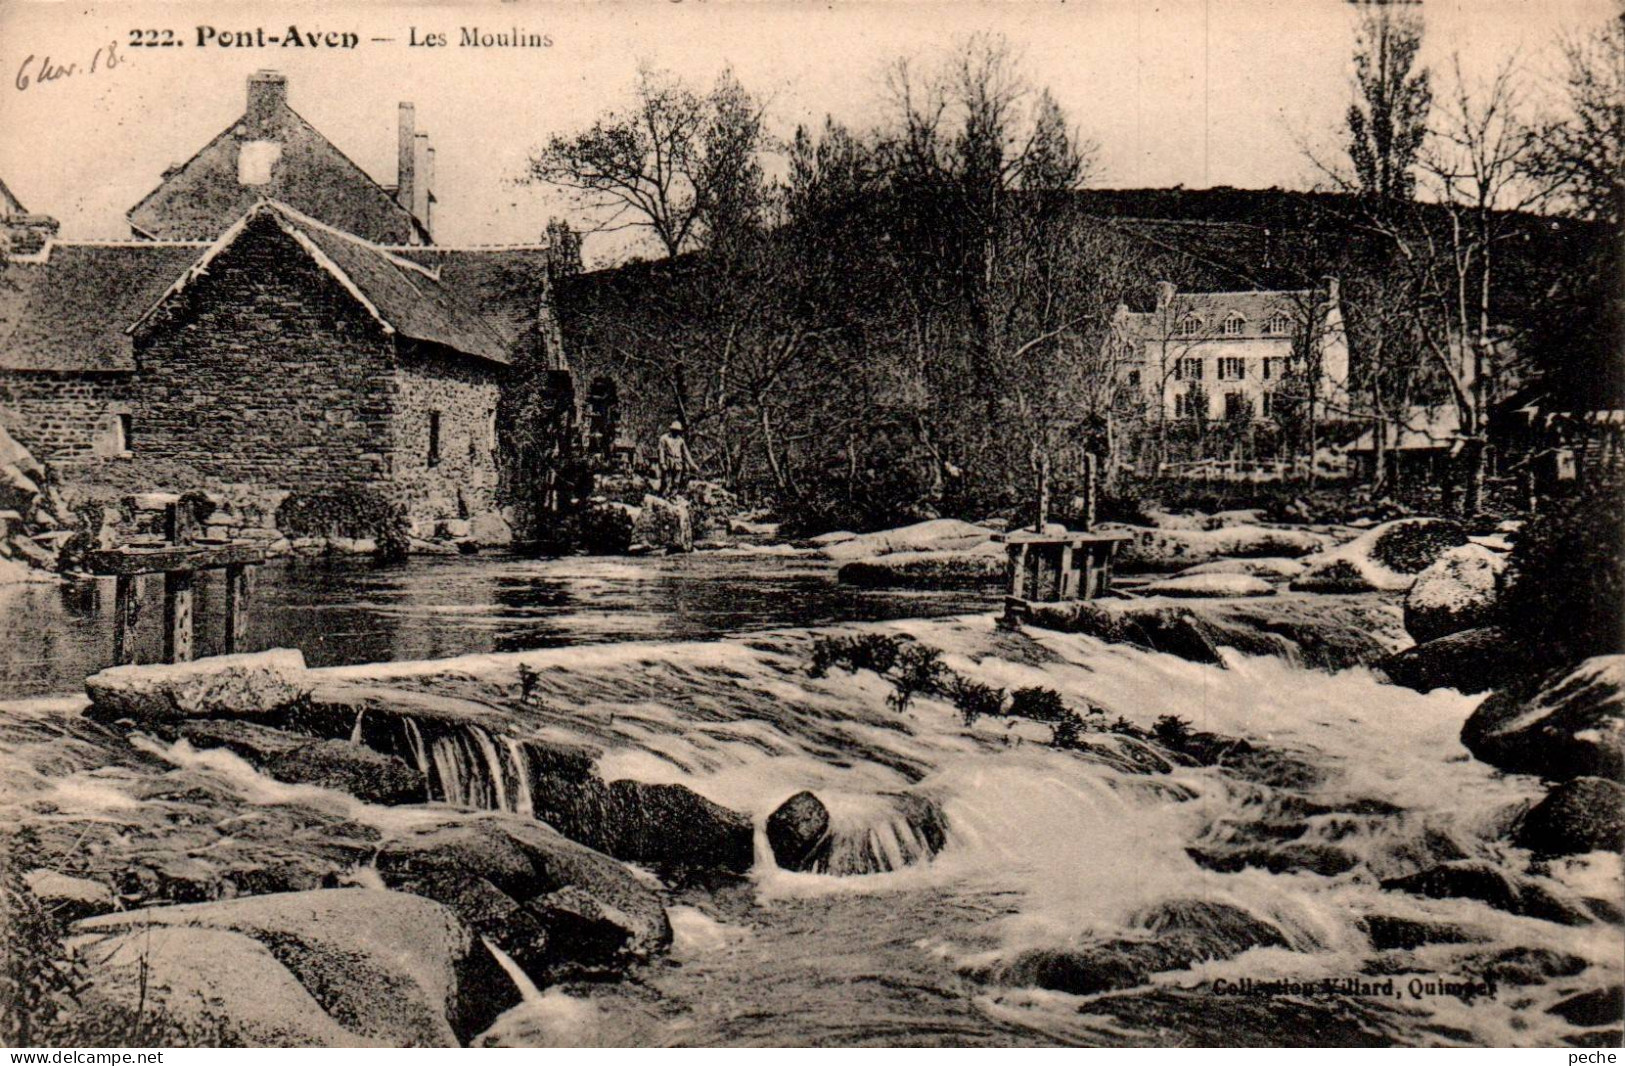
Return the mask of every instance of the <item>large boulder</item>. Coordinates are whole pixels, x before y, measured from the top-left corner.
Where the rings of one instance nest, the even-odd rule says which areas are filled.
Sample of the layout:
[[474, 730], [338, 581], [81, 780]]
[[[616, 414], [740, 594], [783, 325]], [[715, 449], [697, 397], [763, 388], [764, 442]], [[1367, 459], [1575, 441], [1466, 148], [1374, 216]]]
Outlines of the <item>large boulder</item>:
[[953, 552], [969, 550], [986, 544], [993, 539], [994, 532], [985, 527], [955, 519], [934, 519], [902, 527], [835, 540], [816, 538], [813, 543], [819, 545], [824, 556], [840, 563], [903, 552]]
[[1300, 557], [1325, 549], [1334, 542], [1329, 536], [1302, 529], [1253, 526], [1231, 526], [1213, 530], [1164, 529], [1129, 526], [1102, 526], [1131, 534], [1119, 550], [1117, 561], [1123, 572], [1166, 572], [1227, 558], [1258, 557]]
[[1625, 776], [1625, 654], [1589, 658], [1570, 672], [1551, 675], [1531, 694], [1516, 689], [1495, 693], [1484, 700], [1463, 725], [1461, 740], [1476, 757], [1504, 770], [1535, 774], [1554, 779], [1593, 776], [1618, 780]]
[[386, 885], [437, 900], [453, 910], [476, 931], [502, 948], [539, 982], [581, 968], [597, 970], [647, 958], [670, 946], [672, 931], [664, 908], [655, 894], [619, 862], [565, 838], [547, 826], [527, 819], [490, 814], [452, 815], [410, 829], [381, 844], [374, 865]]
[[827, 859], [830, 843], [830, 817], [827, 808], [812, 792], [804, 790], [790, 797], [769, 816], [766, 823], [766, 837], [777, 864], [782, 869], [808, 872]]
[[185, 739], [196, 750], [226, 749], [258, 768], [279, 756], [310, 743], [310, 738], [249, 721], [233, 719], [187, 719], [179, 722], [157, 723], [153, 731], [168, 740]]
[[1511, 874], [1487, 861], [1465, 859], [1442, 863], [1417, 873], [1381, 881], [1384, 890], [1405, 892], [1434, 899], [1463, 898], [1477, 900], [1504, 912], [1574, 926], [1588, 924], [1592, 919], [1577, 903], [1563, 898], [1536, 881]]
[[[79, 922], [73, 930], [87, 937], [87, 950], [118, 949], [112, 942], [137, 943], [157, 929], [215, 930], [238, 934], [258, 944], [297, 981], [331, 1020], [367, 1044], [398, 1047], [458, 1045], [488, 1027], [497, 1015], [518, 1002], [518, 991], [494, 957], [454, 914], [439, 903], [407, 893], [351, 888], [257, 896], [219, 902], [132, 911]], [[199, 943], [180, 944], [174, 954], [196, 968], [196, 985], [232, 995], [232, 1001], [251, 1005], [260, 991], [280, 1005], [278, 1015], [295, 1007], [294, 991], [257, 957], [249, 959], [243, 950], [212, 952]], [[305, 1033], [321, 1028], [304, 1005], [296, 1012]]]
[[93, 980], [79, 998], [82, 1008], [101, 1017], [142, 1017], [165, 1042], [173, 1045], [267, 1047], [360, 1047], [372, 1042], [339, 1024], [315, 997], [266, 946], [249, 935], [225, 929], [156, 925], [150, 928], [91, 938], [78, 949]]
[[1197, 574], [1183, 573], [1172, 577], [1150, 582], [1142, 590], [1147, 596], [1163, 596], [1179, 598], [1216, 598], [1270, 596], [1276, 593], [1275, 587], [1258, 577], [1241, 574], [1227, 574], [1217, 573]]
[[910, 551], [890, 553], [875, 558], [855, 560], [841, 565], [837, 580], [844, 584], [873, 588], [970, 589], [1003, 585], [1007, 579], [1007, 554], [1003, 545], [991, 541], [972, 549], [949, 551]]
[[194, 717], [255, 717], [271, 715], [303, 699], [312, 688], [301, 651], [290, 649], [275, 649], [256, 653], [215, 656], [184, 663], [160, 665], [128, 665], [109, 668], [86, 678], [85, 687], [98, 716], [142, 721]]
[[489, 511], [474, 515], [469, 522], [469, 536], [477, 544], [483, 547], [505, 547], [511, 544], [514, 538], [513, 528], [499, 512]]
[[1393, 683], [1422, 692], [1440, 688], [1454, 689], [1465, 694], [1473, 694], [1517, 682], [1531, 667], [1527, 655], [1508, 633], [1496, 627], [1482, 627], [1458, 632], [1396, 652], [1377, 663], [1377, 668]]
[[1405, 600], [1405, 628], [1418, 643], [1492, 623], [1506, 563], [1504, 555], [1474, 543], [1445, 550], [1435, 562], [1418, 575]]
[[115, 909], [116, 901], [109, 886], [99, 881], [68, 875], [50, 869], [34, 869], [25, 874], [23, 880], [34, 897], [58, 920], [67, 923], [106, 913]]
[[427, 799], [427, 783], [423, 774], [396, 756], [382, 754], [350, 741], [333, 739], [310, 742], [275, 755], [265, 763], [264, 770], [270, 776], [285, 783], [314, 785], [346, 792], [366, 802], [389, 805], [421, 802]]
[[1154, 973], [1183, 970], [1202, 962], [1231, 958], [1252, 948], [1289, 946], [1284, 934], [1272, 924], [1234, 905], [1198, 899], [1168, 901], [1139, 916], [1135, 924], [1142, 927], [1135, 935], [1093, 942], [1076, 949], [1031, 949], [1004, 964], [981, 971], [977, 976], [1003, 984], [1037, 987], [1083, 996], [1145, 984]]
[[1258, 558], [1228, 558], [1195, 565], [1180, 572], [1180, 576], [1211, 574], [1239, 574], [1267, 578], [1293, 578], [1302, 574], [1307, 566], [1300, 558], [1262, 557]]
[[526, 740], [523, 745], [535, 815], [571, 839], [618, 859], [678, 870], [713, 868], [744, 872], [754, 859], [754, 827], [749, 817], [715, 803], [681, 784], [652, 784], [625, 779], [604, 783], [590, 753], [564, 746]]
[[1561, 783], [1525, 815], [1514, 836], [1514, 843], [1545, 856], [1560, 856], [1598, 851], [1625, 852], [1625, 785], [1596, 777], [1579, 777]]
[[1467, 531], [1455, 521], [1431, 518], [1407, 518], [1381, 524], [1349, 542], [1308, 559], [1308, 570], [1291, 584], [1294, 589], [1319, 592], [1405, 591], [1411, 588], [1418, 576], [1438, 559], [1444, 551], [1467, 543]]
[[633, 543], [675, 552], [688, 552], [693, 550], [694, 534], [690, 507], [686, 500], [669, 500], [659, 496], [645, 495], [636, 518], [632, 534]]

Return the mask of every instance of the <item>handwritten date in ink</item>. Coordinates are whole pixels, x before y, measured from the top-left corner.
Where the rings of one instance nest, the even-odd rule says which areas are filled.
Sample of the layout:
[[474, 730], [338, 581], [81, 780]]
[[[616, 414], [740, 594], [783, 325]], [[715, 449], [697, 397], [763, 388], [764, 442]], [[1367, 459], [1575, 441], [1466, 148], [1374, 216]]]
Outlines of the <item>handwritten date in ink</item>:
[[76, 76], [82, 73], [93, 74], [120, 66], [123, 60], [118, 53], [118, 43], [115, 41], [96, 49], [88, 63], [84, 65], [74, 62], [59, 63], [49, 55], [41, 56], [30, 54], [19, 67], [14, 82], [17, 91], [26, 91], [32, 86], [39, 86]]

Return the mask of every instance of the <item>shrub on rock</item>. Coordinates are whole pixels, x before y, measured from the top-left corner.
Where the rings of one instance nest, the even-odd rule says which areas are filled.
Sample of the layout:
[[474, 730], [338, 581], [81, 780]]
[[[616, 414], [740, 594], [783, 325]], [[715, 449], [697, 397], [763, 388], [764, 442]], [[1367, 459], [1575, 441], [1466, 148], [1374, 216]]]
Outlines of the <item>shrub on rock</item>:
[[1495, 619], [1502, 576], [1506, 567], [1505, 556], [1480, 546], [1470, 544], [1448, 549], [1416, 578], [1405, 600], [1405, 628], [1418, 644], [1468, 629], [1491, 624]]
[[1585, 775], [1616, 779], [1625, 778], [1625, 654], [1589, 658], [1572, 671], [1551, 674], [1531, 694], [1526, 687], [1499, 692], [1485, 699], [1466, 721], [1461, 734], [1462, 743], [1479, 759], [1507, 771], [1537, 774], [1559, 780]]
[[1530, 634], [1531, 653], [1551, 667], [1569, 666], [1585, 658], [1613, 654], [1625, 649], [1625, 514], [1616, 489], [1599, 488], [1557, 503], [1551, 511], [1537, 516], [1520, 532], [1510, 555], [1507, 586], [1500, 603], [1501, 624], [1513, 632]]
[[1539, 803], [1525, 815], [1514, 837], [1515, 843], [1540, 855], [1559, 856], [1598, 851], [1625, 852], [1625, 785], [1596, 777], [1579, 777], [1559, 784]]
[[838, 572], [838, 581], [844, 584], [873, 588], [961, 589], [1003, 585], [1006, 579], [1007, 559], [1003, 546], [990, 542], [977, 548], [952, 551], [912, 551], [891, 553], [876, 558], [855, 560], [842, 565]]
[[86, 677], [85, 688], [99, 716], [143, 721], [191, 717], [254, 717], [271, 715], [302, 700], [312, 689], [301, 651], [275, 648], [264, 652], [209, 657], [182, 664], [116, 666]]
[[1405, 518], [1379, 525], [1347, 543], [1307, 559], [1308, 570], [1291, 584], [1292, 589], [1322, 592], [1404, 591], [1411, 587], [1419, 574], [1433, 564], [1445, 550], [1467, 543], [1467, 532], [1460, 524], [1450, 520], [1430, 518]]

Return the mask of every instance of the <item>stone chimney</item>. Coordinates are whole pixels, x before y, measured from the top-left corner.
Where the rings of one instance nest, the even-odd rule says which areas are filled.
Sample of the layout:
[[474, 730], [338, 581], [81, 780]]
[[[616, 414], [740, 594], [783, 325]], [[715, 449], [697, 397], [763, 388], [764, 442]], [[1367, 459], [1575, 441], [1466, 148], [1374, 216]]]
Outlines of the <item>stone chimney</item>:
[[415, 189], [415, 108], [412, 103], [403, 101], [398, 106], [398, 141], [396, 202], [410, 212], [413, 208]]
[[1176, 291], [1176, 286], [1168, 281], [1158, 281], [1157, 286], [1157, 295], [1156, 310], [1161, 311], [1165, 310], [1172, 304]]
[[276, 117], [286, 104], [287, 94], [287, 78], [281, 72], [260, 69], [248, 78], [246, 123], [250, 137], [261, 138], [274, 128]]
[[431, 145], [426, 148], [424, 163], [420, 177], [420, 183], [424, 190], [425, 208], [420, 220], [432, 239], [433, 233], [433, 220], [435, 200], [434, 192], [436, 167], [435, 168], [436, 153], [435, 148]]
[[432, 176], [431, 149], [429, 145], [429, 138], [426, 132], [419, 131], [414, 133], [413, 156], [413, 185], [410, 209], [415, 218], [427, 229]]

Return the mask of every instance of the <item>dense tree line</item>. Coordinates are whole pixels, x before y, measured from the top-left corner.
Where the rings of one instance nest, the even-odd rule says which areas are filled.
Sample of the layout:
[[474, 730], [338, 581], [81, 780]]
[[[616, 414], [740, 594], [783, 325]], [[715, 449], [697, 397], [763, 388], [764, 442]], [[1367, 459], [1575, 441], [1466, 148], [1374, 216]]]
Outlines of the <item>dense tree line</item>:
[[[1135, 411], [1111, 321], [1119, 303], [1147, 307], [1159, 279], [1187, 289], [1314, 288], [1325, 276], [1340, 276], [1356, 386], [1337, 408], [1313, 395], [1313, 367], [1295, 366], [1273, 426], [1274, 448], [1297, 455], [1374, 424], [1386, 440], [1421, 403], [1457, 403], [1466, 437], [1479, 441], [1488, 404], [1531, 374], [1504, 353], [1539, 359], [1555, 303], [1583, 304], [1599, 230], [1527, 212], [1562, 195], [1574, 214], [1601, 217], [1585, 177], [1558, 170], [1560, 122], [1538, 128], [1520, 107], [1520, 83], [1510, 67], [1488, 86], [1436, 82], [1413, 68], [1421, 26], [1380, 9], [1360, 30], [1343, 163], [1327, 166], [1334, 188], [1322, 194], [1087, 190], [1095, 148], [1046, 90], [1026, 83], [1016, 53], [999, 37], [972, 37], [935, 65], [900, 59], [890, 70], [874, 127], [854, 131], [832, 120], [774, 143], [759, 102], [726, 70], [705, 94], [649, 69], [640, 73], [635, 106], [575, 135], [556, 137], [532, 159], [530, 177], [577, 191], [610, 228], [633, 226], [654, 234], [665, 257], [557, 279], [567, 349], [581, 378], [608, 376], [620, 386], [623, 435], [647, 443], [672, 417], [683, 420], [707, 472], [811, 525], [872, 525], [930, 513], [1032, 512], [1068, 498], [1091, 460], [1108, 480], [1123, 476]], [[1597, 42], [1573, 49], [1578, 72]]]

